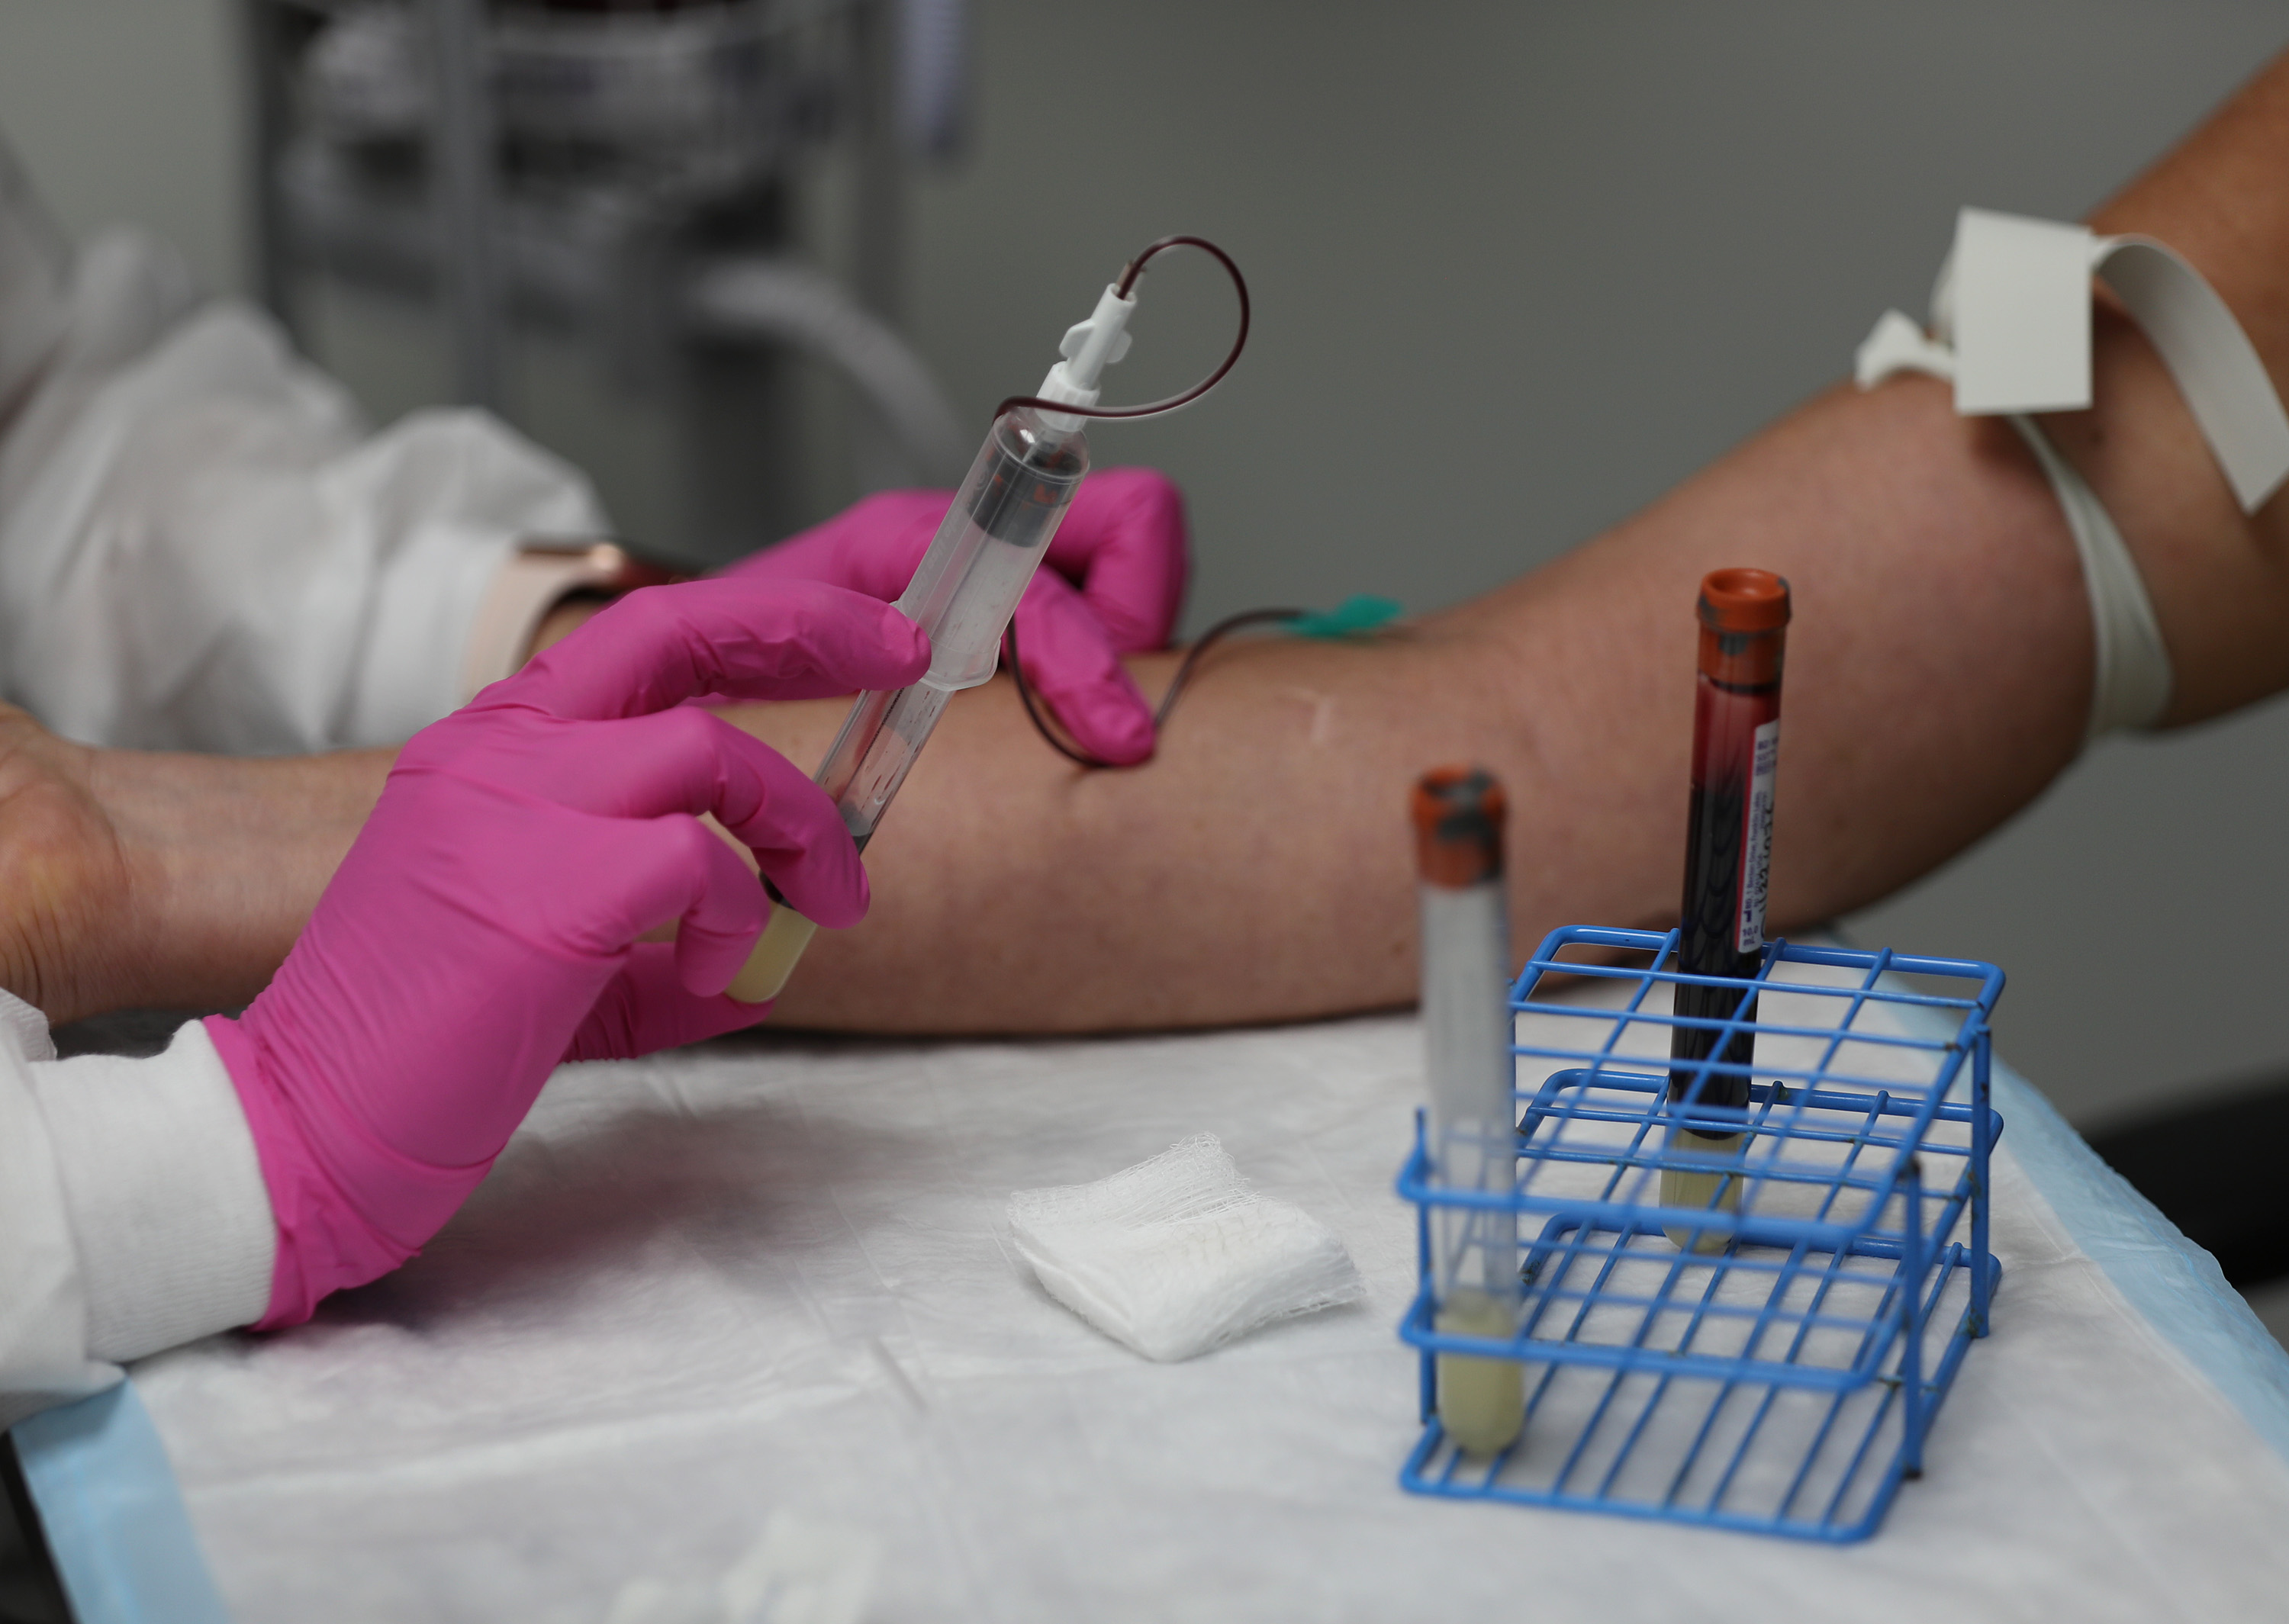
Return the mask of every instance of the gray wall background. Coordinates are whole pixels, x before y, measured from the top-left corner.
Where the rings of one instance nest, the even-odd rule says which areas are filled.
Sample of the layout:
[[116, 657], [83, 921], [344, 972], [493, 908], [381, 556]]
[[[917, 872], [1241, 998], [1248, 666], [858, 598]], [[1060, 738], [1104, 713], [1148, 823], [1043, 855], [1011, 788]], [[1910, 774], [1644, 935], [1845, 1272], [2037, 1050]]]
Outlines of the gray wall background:
[[[1225, 242], [1250, 275], [1259, 320], [1250, 354], [1212, 408], [1101, 434], [1100, 459], [1156, 462], [1192, 493], [1199, 562], [1191, 624], [1255, 603], [1382, 593], [1424, 609], [1464, 597], [1577, 545], [1845, 372], [1852, 348], [1886, 304], [1919, 312], [1961, 203], [2068, 218], [2091, 208], [2289, 39], [2289, 9], [2253, 0], [2084, 0], [1529, 4], [977, 0], [976, 141], [963, 164], [915, 183], [905, 316], [965, 413], [1037, 381], [1061, 332], [1135, 246], [1170, 229]], [[2289, 886], [2274, 813], [2289, 790], [2289, 709], [2277, 703], [2189, 735], [2104, 744], [2017, 824], [1914, 889], [1848, 922], [1862, 940], [1995, 958], [2010, 971], [2003, 1049], [2086, 1127], [2289, 1063], [2277, 992], [2289, 957], [2275, 922]], [[0, 12], [0, 118], [69, 226], [136, 218], [174, 237], [218, 290], [244, 286], [236, 10], [227, 0], [11, 0]], [[1163, 260], [1117, 391], [1141, 399], [1192, 377], [1226, 341], [1229, 299], [1210, 269]], [[329, 331], [328, 355], [384, 416], [442, 386], [419, 322], [352, 313]], [[564, 407], [578, 366], [557, 358], [543, 436], [595, 468], [626, 523], [655, 500], [624, 417]], [[815, 431], [806, 505], [822, 513], [852, 493], [830, 429]], [[842, 191], [830, 165], [807, 197], [825, 243]]]

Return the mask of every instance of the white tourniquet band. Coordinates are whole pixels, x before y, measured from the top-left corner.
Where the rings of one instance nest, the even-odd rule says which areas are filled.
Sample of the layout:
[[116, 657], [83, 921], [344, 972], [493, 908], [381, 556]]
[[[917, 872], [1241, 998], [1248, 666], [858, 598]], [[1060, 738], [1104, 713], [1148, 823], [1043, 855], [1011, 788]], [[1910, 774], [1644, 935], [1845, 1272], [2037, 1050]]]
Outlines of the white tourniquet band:
[[2087, 735], [2156, 724], [2168, 707], [2172, 684], [2170, 659], [2136, 565], [2101, 500], [2029, 414], [2087, 409], [2092, 403], [2092, 275], [2103, 278], [2163, 357], [2245, 512], [2254, 512], [2289, 475], [2289, 420], [2260, 358], [2225, 303], [2189, 263], [2165, 244], [2141, 236], [2098, 237], [2086, 227], [1965, 208], [1958, 216], [1956, 241], [1934, 287], [1929, 335], [1898, 310], [1886, 311], [1856, 354], [1855, 381], [1864, 390], [1901, 371], [1918, 371], [1952, 382], [1959, 414], [2006, 416], [2034, 453], [2055, 492], [2076, 542], [2094, 614], [2095, 678]]

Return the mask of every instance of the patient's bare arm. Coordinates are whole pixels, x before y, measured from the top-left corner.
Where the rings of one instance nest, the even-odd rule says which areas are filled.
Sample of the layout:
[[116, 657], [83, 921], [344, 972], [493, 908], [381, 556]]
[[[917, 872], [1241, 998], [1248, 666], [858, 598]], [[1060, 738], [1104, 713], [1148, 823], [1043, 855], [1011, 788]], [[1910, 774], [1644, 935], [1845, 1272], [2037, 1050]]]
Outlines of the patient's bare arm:
[[[1389, 645], [1357, 649], [1280, 642], [1223, 656], [1185, 704], [1149, 769], [1114, 777], [1074, 774], [1030, 739], [1007, 696], [981, 696], [953, 713], [869, 853], [878, 903], [862, 927], [817, 947], [781, 1005], [787, 1022], [920, 1030], [1084, 1029], [1299, 1016], [1404, 1001], [1416, 980], [1402, 794], [1415, 774], [1440, 760], [1478, 759], [1507, 779], [1514, 808], [1513, 907], [1521, 951], [1556, 923], [1671, 921], [1680, 878], [1697, 577], [1710, 567], [1745, 562], [1781, 570], [1795, 585], [1772, 912], [1783, 928], [1845, 912], [1929, 870], [2023, 807], [2076, 755], [2090, 700], [2093, 650], [2086, 598], [2066, 526], [2029, 455], [2000, 423], [1958, 420], [1941, 385], [1905, 378], [1864, 396], [1840, 390], [1815, 401], [1636, 518], [1556, 564]], [[2095, 409], [2046, 422], [2113, 512], [2143, 573], [2176, 667], [2171, 724], [2199, 720], [2289, 686], [2289, 497], [2244, 517], [2157, 354], [2126, 319], [2101, 311]], [[2182, 251], [2227, 298], [2289, 394], [2289, 62], [2285, 56], [2094, 218], [2101, 231], [2151, 233]], [[788, 711], [745, 719], [801, 752], [819, 745], [832, 718]]]
[[[1697, 577], [1736, 562], [1779, 569], [1795, 585], [1772, 911], [1783, 928], [1851, 909], [1928, 870], [2025, 805], [2077, 753], [2090, 695], [2092, 638], [2075, 553], [2048, 488], [2006, 427], [1957, 419], [1940, 385], [1903, 378], [1866, 396], [1839, 390], [1813, 402], [1636, 518], [1543, 570], [1400, 636], [1360, 647], [1273, 640], [1216, 656], [1146, 768], [1080, 774], [1032, 738], [1004, 683], [957, 701], [869, 853], [876, 906], [863, 926], [816, 945], [781, 1002], [780, 1022], [881, 1031], [1095, 1030], [1292, 1017], [1403, 1002], [1415, 982], [1403, 793], [1422, 768], [1448, 759], [1483, 760], [1511, 786], [1519, 944], [1559, 921], [1662, 922], [1674, 916], [1680, 871]], [[92, 763], [49, 741], [0, 756], [0, 981], [64, 1015], [124, 1002], [187, 1005], [251, 993], [284, 951], [377, 788], [383, 761], [366, 755], [275, 763], [105, 756]], [[2173, 723], [2211, 715], [2289, 685], [2289, 505], [2241, 516], [2173, 386], [2135, 329], [2102, 315], [2095, 408], [2048, 424], [2110, 506], [2143, 571], [2177, 668]], [[2096, 219], [2103, 230], [2147, 230], [2180, 248], [2220, 287], [2283, 386], [2289, 378], [2289, 206], [2277, 155], [2289, 147], [2289, 66], [2277, 63]], [[800, 761], [821, 752], [844, 706], [829, 703], [733, 712]], [[1148, 692], [1166, 677], [1165, 659], [1141, 672]]]
[[[1488, 598], [1391, 640], [1359, 647], [1277, 639], [1213, 657], [1146, 769], [1081, 774], [1033, 739], [1010, 696], [992, 689], [955, 705], [869, 850], [875, 907], [864, 925], [816, 943], [780, 1004], [781, 1022], [886, 1031], [1093, 1030], [1294, 1017], [1405, 1002], [1415, 985], [1413, 896], [1404, 797], [1416, 774], [1444, 760], [1479, 760], [1512, 792], [1512, 897], [1521, 950], [1556, 923], [1671, 921], [1680, 881], [1699, 576], [1726, 563], [1779, 569], [1796, 585], [1773, 907], [1783, 924], [1816, 919], [1882, 895], [1974, 840], [2037, 793], [2076, 752], [2090, 686], [2087, 614], [2071, 548], [2041, 476], [2000, 436], [1959, 424], [1935, 385], [1824, 398], [1596, 545]], [[755, 708], [737, 719], [802, 760], [822, 748], [841, 706]]]

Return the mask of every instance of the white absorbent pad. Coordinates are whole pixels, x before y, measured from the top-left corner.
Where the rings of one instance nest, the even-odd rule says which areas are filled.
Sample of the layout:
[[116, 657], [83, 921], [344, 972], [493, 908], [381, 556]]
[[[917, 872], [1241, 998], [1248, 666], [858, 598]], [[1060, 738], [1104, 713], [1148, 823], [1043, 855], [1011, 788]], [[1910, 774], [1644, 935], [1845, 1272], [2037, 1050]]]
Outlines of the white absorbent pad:
[[[2080, 1249], [2001, 1142], [1993, 1240], [2006, 1271], [1991, 1336], [1971, 1349], [1930, 1439], [1926, 1477], [1905, 1486], [1875, 1540], [1844, 1548], [1405, 1494], [1395, 1476], [1419, 1434], [1417, 1362], [1394, 1330], [1416, 1288], [1416, 1223], [1392, 1190], [1424, 1088], [1418, 1024], [1384, 1018], [1122, 1041], [928, 1044], [742, 1038], [641, 1063], [566, 1067], [465, 1210], [409, 1265], [282, 1334], [213, 1337], [134, 1367], [234, 1624], [602, 1624], [714, 1617], [779, 1518], [873, 1535], [881, 1550], [866, 1624], [1530, 1620], [1535, 1624], [2048, 1620], [2131, 1624], [2279, 1617], [2289, 1581], [2289, 1469]], [[1206, 1357], [1169, 1365], [1138, 1358], [1049, 1297], [1009, 1243], [1009, 1191], [1093, 1180], [1201, 1130], [1214, 1132], [1259, 1190], [1304, 1209], [1339, 1236], [1367, 1284], [1362, 1302], [1270, 1325]]]
[[1302, 1208], [1254, 1190], [1214, 1134], [1186, 1138], [1158, 1156], [1094, 1182], [1014, 1192], [1007, 1208], [1016, 1246], [1049, 1294], [1118, 1341], [1156, 1361], [1188, 1359], [1270, 1322], [1352, 1301], [1364, 1294], [1364, 1284], [1338, 1237]]

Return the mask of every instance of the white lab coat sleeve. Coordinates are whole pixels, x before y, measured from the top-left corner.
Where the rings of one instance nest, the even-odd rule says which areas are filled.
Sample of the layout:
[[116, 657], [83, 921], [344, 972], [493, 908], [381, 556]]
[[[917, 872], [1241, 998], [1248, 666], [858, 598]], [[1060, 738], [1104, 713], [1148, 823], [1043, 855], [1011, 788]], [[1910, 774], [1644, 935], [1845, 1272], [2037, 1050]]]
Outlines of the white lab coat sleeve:
[[[43, 1409], [85, 1396], [119, 1379], [116, 1366], [97, 1361], [88, 1352], [84, 1287], [56, 1161], [43, 1115], [30, 1088], [29, 1065], [12, 1023], [0, 1031], [0, 1427]], [[0, 1007], [20, 1007], [18, 1001], [0, 993]]]
[[339, 386], [299, 360], [266, 314], [232, 300], [195, 305], [172, 251], [139, 233], [100, 236], [76, 260], [62, 344], [0, 439], [0, 689], [61, 734], [92, 744], [266, 754], [395, 743], [460, 705], [467, 645], [485, 590], [522, 538], [603, 536], [609, 524], [585, 477], [484, 412], [419, 411], [372, 435]]
[[201, 1024], [186, 1024], [164, 1055], [145, 1059], [89, 1055], [65, 1061], [36, 1058], [45, 1043], [45, 1023], [22, 1002], [0, 992], [0, 1424], [95, 1390], [117, 1379], [121, 1363], [260, 1318], [268, 1302], [276, 1236], [252, 1138], [227, 1073]]

